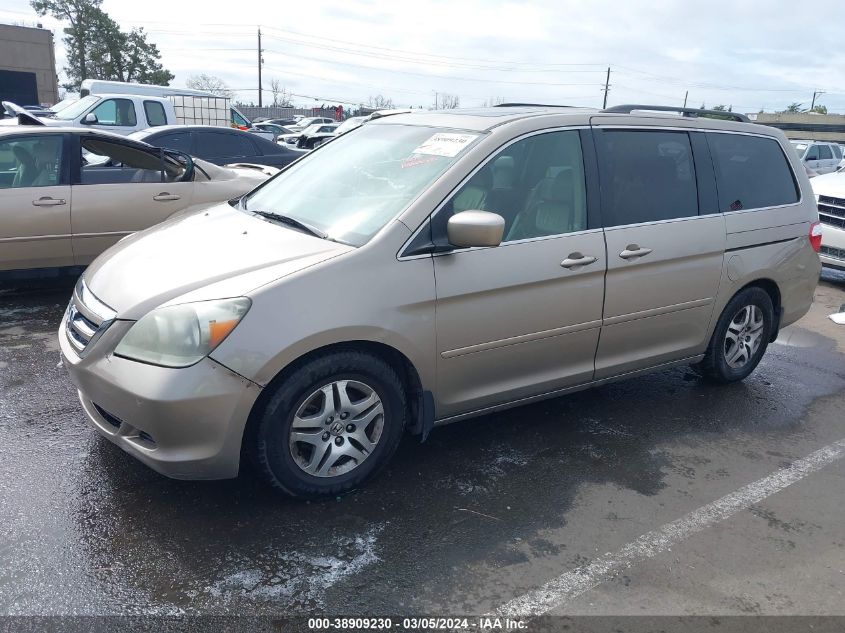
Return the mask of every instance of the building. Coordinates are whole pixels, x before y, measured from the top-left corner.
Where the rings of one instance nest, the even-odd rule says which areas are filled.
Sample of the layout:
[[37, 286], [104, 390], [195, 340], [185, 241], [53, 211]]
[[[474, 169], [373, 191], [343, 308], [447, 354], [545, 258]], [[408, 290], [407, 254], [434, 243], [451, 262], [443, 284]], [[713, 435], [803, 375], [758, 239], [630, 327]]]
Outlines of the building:
[[748, 114], [749, 118], [757, 123], [778, 128], [784, 131], [788, 138], [795, 139], [830, 141], [841, 143], [845, 143], [845, 115], [831, 114], [826, 115], [804, 112], [802, 113], [766, 113]]
[[0, 24], [0, 100], [11, 101], [20, 105], [54, 105], [59, 99], [53, 33], [39, 26], [35, 27]]

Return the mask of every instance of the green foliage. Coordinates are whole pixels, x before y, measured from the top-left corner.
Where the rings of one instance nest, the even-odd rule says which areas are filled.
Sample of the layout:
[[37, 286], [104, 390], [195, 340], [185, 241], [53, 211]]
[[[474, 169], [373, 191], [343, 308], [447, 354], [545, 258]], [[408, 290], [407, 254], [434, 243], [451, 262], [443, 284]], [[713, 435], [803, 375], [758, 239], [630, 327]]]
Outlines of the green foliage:
[[65, 71], [69, 81], [63, 86], [71, 90], [78, 90], [83, 79], [96, 79], [166, 85], [174, 78], [173, 74], [163, 68], [160, 62], [160, 52], [154, 43], [147, 41], [147, 35], [143, 28], [123, 32], [117, 23], [100, 8], [102, 0], [30, 0], [31, 6], [41, 16], [48, 14], [71, 25], [65, 29], [64, 43], [66, 47], [68, 61]]
[[815, 113], [822, 114], [828, 114], [828, 111], [826, 106], [819, 104], [814, 107], [811, 111]]
[[782, 112], [787, 113], [799, 113], [801, 110], [800, 106], [802, 105], [798, 102], [793, 102]]

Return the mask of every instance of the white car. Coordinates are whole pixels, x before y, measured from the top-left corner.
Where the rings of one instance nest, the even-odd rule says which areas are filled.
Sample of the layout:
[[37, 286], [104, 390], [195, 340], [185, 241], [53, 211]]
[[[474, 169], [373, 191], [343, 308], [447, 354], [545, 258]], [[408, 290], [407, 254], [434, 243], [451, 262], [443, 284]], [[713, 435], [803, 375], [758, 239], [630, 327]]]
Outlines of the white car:
[[804, 140], [790, 140], [800, 159], [807, 167], [820, 174], [825, 174], [833, 172], [838, 169], [843, 158], [842, 148], [837, 143], [820, 141]]
[[810, 182], [816, 195], [820, 222], [822, 226], [822, 242], [820, 257], [822, 264], [829, 267], [845, 270], [845, 172], [837, 172], [815, 177]]
[[275, 168], [259, 165], [220, 167], [182, 153], [162, 149], [118, 135], [95, 130], [38, 126], [14, 126], [0, 131], [0, 280], [42, 276], [45, 271], [73, 274], [123, 237], [163, 221], [177, 214], [200, 209], [244, 195], [279, 171]]

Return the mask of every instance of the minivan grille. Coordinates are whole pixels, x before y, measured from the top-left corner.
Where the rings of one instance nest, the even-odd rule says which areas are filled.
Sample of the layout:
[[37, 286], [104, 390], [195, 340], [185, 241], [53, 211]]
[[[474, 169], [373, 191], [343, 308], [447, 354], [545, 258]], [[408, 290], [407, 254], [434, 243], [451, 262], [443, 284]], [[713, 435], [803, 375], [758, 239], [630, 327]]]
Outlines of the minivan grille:
[[116, 315], [114, 311], [100, 301], [90, 292], [81, 278], [75, 288], [65, 316], [65, 333], [68, 341], [80, 357], [84, 356], [88, 348], [112, 323]]
[[821, 223], [840, 228], [845, 228], [845, 199], [826, 196], [820, 196], [818, 203], [819, 220]]
[[845, 261], [845, 249], [833, 247], [830, 247], [822, 245], [821, 247], [820, 254], [836, 259], [840, 259]]

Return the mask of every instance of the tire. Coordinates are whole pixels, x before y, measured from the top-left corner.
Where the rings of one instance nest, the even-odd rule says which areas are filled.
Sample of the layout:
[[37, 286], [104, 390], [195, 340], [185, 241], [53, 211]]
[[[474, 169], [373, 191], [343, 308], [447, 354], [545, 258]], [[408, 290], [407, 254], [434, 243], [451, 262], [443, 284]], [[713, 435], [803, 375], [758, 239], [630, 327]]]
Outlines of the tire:
[[756, 368], [767, 348], [774, 324], [774, 311], [771, 299], [768, 293], [757, 287], [750, 287], [741, 291], [731, 299], [720, 316], [703, 359], [693, 367], [701, 376], [720, 383], [729, 383], [743, 380]]
[[273, 487], [295, 497], [308, 498], [340, 494], [356, 488], [376, 475], [392, 457], [402, 438], [406, 419], [406, 395], [399, 374], [384, 360], [363, 352], [341, 351], [314, 358], [298, 368], [274, 390], [257, 418], [257, 425], [250, 439], [252, 459], [261, 477]]

